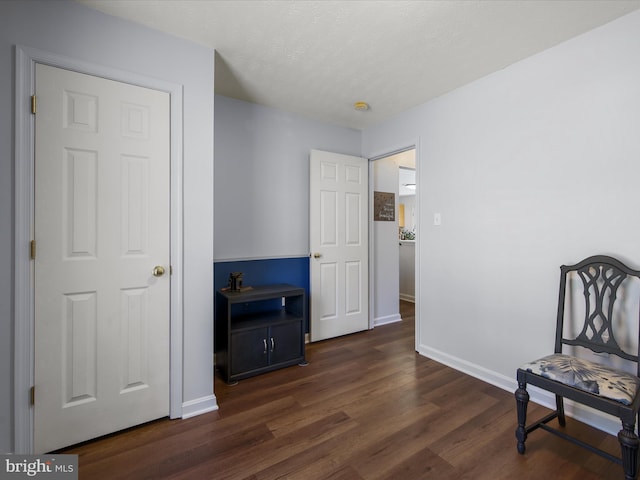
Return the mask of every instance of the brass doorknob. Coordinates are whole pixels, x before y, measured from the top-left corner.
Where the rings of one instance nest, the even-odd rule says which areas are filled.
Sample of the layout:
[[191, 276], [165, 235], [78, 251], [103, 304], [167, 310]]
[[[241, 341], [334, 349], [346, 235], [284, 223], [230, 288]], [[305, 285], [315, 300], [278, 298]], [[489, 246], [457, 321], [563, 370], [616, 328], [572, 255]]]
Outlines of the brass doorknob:
[[155, 266], [152, 272], [155, 277], [160, 277], [165, 274], [165, 270], [163, 266]]
[[320, 258], [322, 256], [321, 253], [314, 253], [313, 257], [317, 259]]

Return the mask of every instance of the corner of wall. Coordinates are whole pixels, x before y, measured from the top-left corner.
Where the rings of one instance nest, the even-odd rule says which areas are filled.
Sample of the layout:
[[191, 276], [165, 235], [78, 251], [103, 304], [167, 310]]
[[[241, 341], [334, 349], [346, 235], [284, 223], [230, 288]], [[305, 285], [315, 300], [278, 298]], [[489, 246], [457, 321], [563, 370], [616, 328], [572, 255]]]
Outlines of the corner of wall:
[[217, 400], [214, 394], [202, 397], [182, 403], [182, 414], [181, 418], [185, 419], [218, 410]]

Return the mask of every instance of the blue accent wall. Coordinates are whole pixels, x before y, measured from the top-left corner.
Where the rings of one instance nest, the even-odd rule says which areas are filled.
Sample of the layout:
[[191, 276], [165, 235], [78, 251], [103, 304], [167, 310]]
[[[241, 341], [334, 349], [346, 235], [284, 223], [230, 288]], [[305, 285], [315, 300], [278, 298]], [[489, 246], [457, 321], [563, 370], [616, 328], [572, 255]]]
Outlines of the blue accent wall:
[[[215, 292], [224, 287], [228, 286], [229, 274], [233, 272], [243, 272], [242, 282], [243, 286], [256, 286], [285, 283], [304, 288], [306, 293], [307, 307], [308, 307], [310, 287], [309, 280], [310, 269], [309, 264], [309, 257], [298, 257], [294, 258], [287, 258], [221, 262], [214, 262], [214, 297], [216, 297]], [[305, 332], [309, 332], [308, 317], [305, 326]], [[216, 301], [215, 311], [218, 316], [218, 305]]]

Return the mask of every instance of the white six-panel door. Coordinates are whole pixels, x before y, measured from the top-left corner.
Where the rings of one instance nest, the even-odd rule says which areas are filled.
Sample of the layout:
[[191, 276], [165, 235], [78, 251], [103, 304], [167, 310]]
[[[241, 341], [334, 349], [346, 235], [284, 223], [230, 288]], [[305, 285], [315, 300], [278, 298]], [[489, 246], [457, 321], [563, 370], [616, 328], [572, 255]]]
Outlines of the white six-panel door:
[[170, 203], [169, 94], [40, 64], [36, 65], [35, 170], [35, 373], [34, 452], [46, 452], [168, 415], [169, 411], [169, 275]]
[[363, 158], [316, 150], [310, 152], [310, 249], [311, 253], [310, 280], [310, 333], [312, 342], [369, 329], [368, 295], [368, 161]]

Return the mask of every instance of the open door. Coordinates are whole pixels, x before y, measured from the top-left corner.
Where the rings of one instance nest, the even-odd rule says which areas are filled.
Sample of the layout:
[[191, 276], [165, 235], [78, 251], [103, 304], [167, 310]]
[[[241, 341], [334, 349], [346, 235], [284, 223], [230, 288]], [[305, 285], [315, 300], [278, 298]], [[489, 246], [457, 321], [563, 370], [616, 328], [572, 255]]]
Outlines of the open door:
[[311, 342], [369, 329], [368, 271], [368, 161], [363, 158], [316, 150], [310, 152], [310, 292], [310, 324]]

